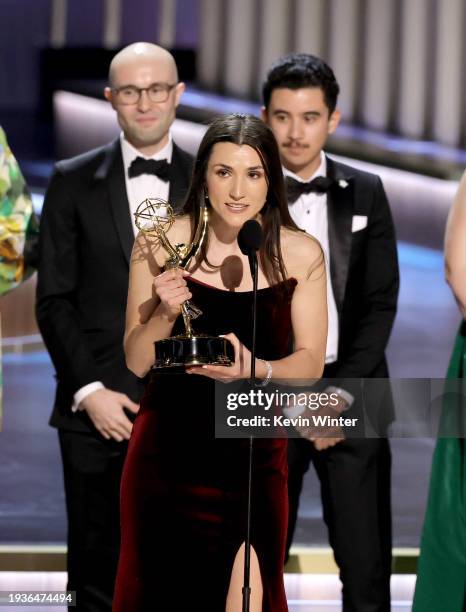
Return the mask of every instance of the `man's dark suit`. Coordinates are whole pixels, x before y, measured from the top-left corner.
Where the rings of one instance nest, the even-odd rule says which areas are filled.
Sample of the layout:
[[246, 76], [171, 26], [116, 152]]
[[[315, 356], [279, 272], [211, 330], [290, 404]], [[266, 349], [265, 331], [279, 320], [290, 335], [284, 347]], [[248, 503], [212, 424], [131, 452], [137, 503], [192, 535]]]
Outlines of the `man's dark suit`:
[[[365, 428], [384, 434], [393, 415], [389, 390], [376, 387], [368, 395], [371, 399], [365, 402], [363, 415], [361, 396], [358, 392], [364, 382], [347, 379], [386, 378], [388, 374], [385, 352], [396, 312], [399, 278], [395, 233], [390, 211], [381, 181], [377, 176], [354, 169], [327, 158], [327, 176], [336, 180], [327, 195], [328, 230], [330, 258], [330, 279], [338, 312], [339, 328], [338, 361], [326, 366], [323, 376], [332, 380], [326, 381], [347, 390], [355, 397], [354, 404], [343, 416], [365, 418]], [[294, 532], [303, 477], [312, 461], [320, 478], [324, 517], [343, 583], [344, 611], [349, 612], [390, 612], [389, 589], [391, 557], [390, 449], [386, 438], [356, 439], [349, 437], [330, 449], [318, 452], [310, 442], [302, 438], [289, 440], [289, 490], [290, 512], [288, 542], [289, 547]], [[367, 217], [367, 225], [357, 231], [352, 231], [353, 216]]]
[[[57, 380], [56, 398], [50, 424], [58, 428], [63, 462], [69, 527], [68, 538], [68, 554], [69, 590], [77, 590], [78, 610], [110, 610], [119, 549], [119, 483], [127, 444], [105, 439], [98, 433], [85, 411], [71, 412], [73, 397], [77, 390], [92, 382], [101, 381], [108, 389], [126, 394], [134, 402], [139, 402], [143, 382], [127, 369], [123, 348], [129, 265], [134, 236], [126, 190], [120, 140], [111, 144], [57, 164], [45, 198], [41, 219], [40, 256], [36, 311], [40, 330], [55, 367]], [[192, 169], [192, 157], [173, 144], [169, 194], [169, 201], [179, 210], [187, 191]]]

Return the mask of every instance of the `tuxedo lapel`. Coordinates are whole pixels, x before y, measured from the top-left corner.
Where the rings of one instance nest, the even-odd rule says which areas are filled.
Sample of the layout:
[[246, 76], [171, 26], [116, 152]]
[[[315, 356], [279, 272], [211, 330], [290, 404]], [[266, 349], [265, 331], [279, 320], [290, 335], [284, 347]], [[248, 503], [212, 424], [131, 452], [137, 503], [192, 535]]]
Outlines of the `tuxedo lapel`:
[[334, 184], [327, 194], [328, 231], [330, 256], [330, 273], [333, 291], [338, 311], [340, 312], [342, 307], [348, 274], [352, 240], [352, 222], [354, 189], [352, 177], [341, 169], [336, 162], [327, 157], [327, 176], [335, 180]]
[[172, 206], [175, 212], [180, 212], [183, 206], [185, 197], [189, 186], [190, 176], [190, 169], [185, 162], [180, 153], [179, 147], [173, 142], [173, 148], [172, 159], [170, 167], [169, 202]]
[[118, 139], [109, 146], [107, 154], [95, 174], [96, 180], [105, 180], [107, 185], [110, 207], [113, 219], [120, 242], [126, 259], [129, 264], [132, 249], [134, 241], [134, 236], [132, 223], [130, 215], [130, 209], [127, 195], [120, 141]]

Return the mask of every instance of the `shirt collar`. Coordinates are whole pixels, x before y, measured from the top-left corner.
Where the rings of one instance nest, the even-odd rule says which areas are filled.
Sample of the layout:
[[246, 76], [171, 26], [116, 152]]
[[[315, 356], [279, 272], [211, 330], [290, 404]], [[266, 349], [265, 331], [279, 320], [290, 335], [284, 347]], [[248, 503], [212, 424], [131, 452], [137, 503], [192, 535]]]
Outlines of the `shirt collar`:
[[315, 178], [319, 176], [327, 176], [327, 161], [325, 155], [322, 150], [320, 153], [320, 164], [315, 172], [309, 179], [305, 180], [283, 166], [282, 165], [284, 176], [286, 177], [290, 177], [296, 180], [296, 181], [305, 183], [309, 182]]
[[141, 157], [145, 159], [151, 159], [155, 160], [166, 159], [169, 164], [171, 161], [173, 150], [173, 141], [170, 131], [168, 134], [168, 140], [167, 144], [153, 155], [148, 157], [136, 149], [125, 137], [124, 133], [121, 131], [120, 139], [123, 161], [125, 168], [128, 169], [134, 159]]

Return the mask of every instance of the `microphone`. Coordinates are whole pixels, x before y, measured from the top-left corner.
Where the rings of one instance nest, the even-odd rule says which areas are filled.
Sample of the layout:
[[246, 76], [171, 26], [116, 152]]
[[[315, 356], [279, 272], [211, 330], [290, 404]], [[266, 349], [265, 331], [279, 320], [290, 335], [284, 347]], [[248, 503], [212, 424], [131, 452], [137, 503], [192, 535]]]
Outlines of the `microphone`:
[[237, 241], [240, 249], [243, 254], [248, 256], [251, 273], [253, 280], [257, 273], [257, 256], [256, 254], [260, 247], [262, 242], [262, 228], [258, 221], [251, 219], [244, 223], [238, 235]]
[[[256, 326], [257, 312], [257, 299], [258, 269], [257, 254], [262, 242], [262, 226], [255, 220], [252, 219], [245, 222], [238, 234], [237, 240], [240, 249], [243, 254], [248, 256], [253, 283], [252, 324], [251, 362], [250, 375], [250, 382], [254, 387], [255, 381]], [[247, 500], [247, 513], [244, 562], [242, 597], [242, 612], [249, 612], [250, 608], [250, 596], [251, 592], [250, 583], [251, 521], [252, 483], [253, 441], [253, 437], [250, 436], [249, 443], [248, 481]]]

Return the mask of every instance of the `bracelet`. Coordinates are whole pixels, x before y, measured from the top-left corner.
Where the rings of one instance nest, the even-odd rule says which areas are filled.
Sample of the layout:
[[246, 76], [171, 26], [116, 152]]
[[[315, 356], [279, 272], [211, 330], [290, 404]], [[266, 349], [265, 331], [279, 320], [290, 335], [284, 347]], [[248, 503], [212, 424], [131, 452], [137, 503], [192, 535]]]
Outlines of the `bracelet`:
[[257, 382], [256, 384], [260, 386], [266, 386], [269, 382], [272, 376], [273, 370], [272, 366], [270, 362], [266, 360], [258, 358], [258, 360], [265, 364], [266, 368], [266, 373], [265, 378], [263, 378], [261, 382]]

